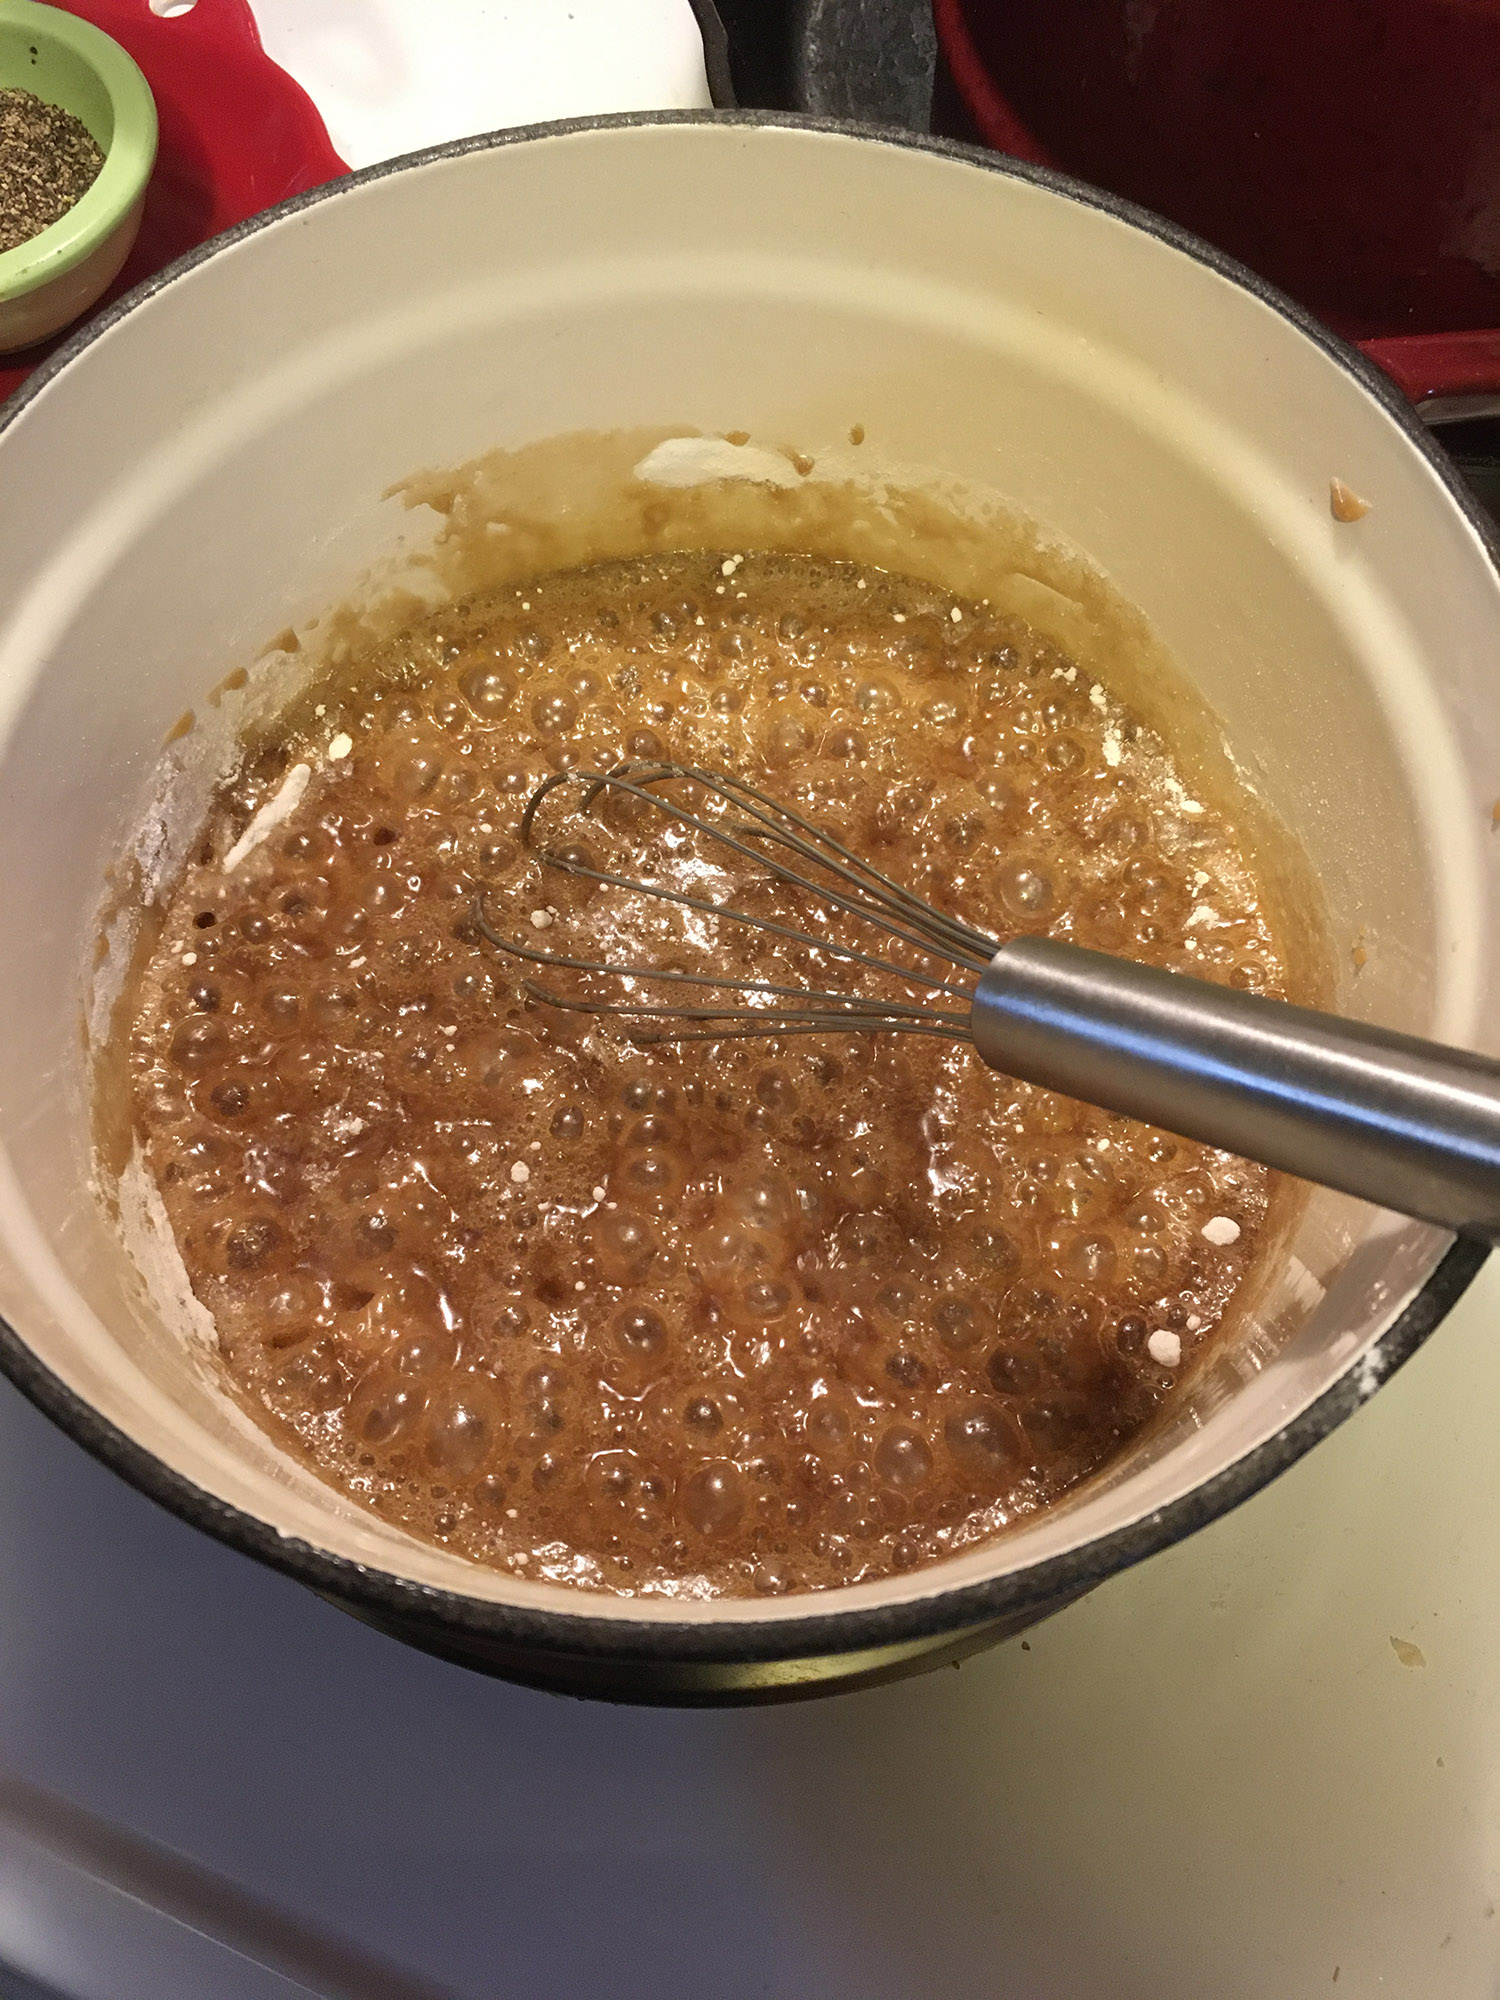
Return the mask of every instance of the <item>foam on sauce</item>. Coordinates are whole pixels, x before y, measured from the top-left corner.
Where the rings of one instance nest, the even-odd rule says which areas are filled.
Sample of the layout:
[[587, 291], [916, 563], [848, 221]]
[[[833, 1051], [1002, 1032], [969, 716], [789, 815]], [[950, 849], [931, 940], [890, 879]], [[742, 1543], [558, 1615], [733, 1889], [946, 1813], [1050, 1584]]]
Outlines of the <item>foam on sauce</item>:
[[[138, 1140], [237, 1396], [326, 1479], [422, 1536], [523, 1575], [636, 1593], [775, 1593], [855, 1582], [943, 1557], [1061, 1496], [1140, 1432], [1211, 1339], [1257, 1261], [1272, 1178], [1244, 1162], [992, 1074], [966, 1046], [910, 1037], [833, 1034], [639, 1048], [615, 1023], [538, 1004], [472, 922], [477, 895], [494, 930], [584, 959], [655, 964], [841, 990], [860, 984], [836, 958], [543, 872], [516, 837], [523, 802], [549, 771], [660, 756], [734, 771], [816, 820], [929, 899], [999, 938], [1037, 930], [1263, 991], [1284, 990], [1284, 954], [1232, 819], [1192, 795], [1168, 748], [1052, 643], [1012, 616], [871, 567], [791, 555], [717, 552], [619, 560], [480, 595], [428, 616], [290, 709], [221, 792], [128, 1001], [130, 1085]], [[843, 918], [615, 803], [588, 825], [547, 823], [601, 862], [853, 941]]]

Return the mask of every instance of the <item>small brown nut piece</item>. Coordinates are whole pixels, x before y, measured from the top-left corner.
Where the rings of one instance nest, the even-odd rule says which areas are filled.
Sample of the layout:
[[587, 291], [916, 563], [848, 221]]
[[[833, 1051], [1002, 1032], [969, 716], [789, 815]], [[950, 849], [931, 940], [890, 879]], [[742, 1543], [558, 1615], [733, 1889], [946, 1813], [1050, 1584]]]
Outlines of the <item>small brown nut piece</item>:
[[1330, 509], [1334, 518], [1341, 523], [1351, 523], [1360, 519], [1370, 511], [1370, 504], [1340, 479], [1334, 478], [1330, 483]]

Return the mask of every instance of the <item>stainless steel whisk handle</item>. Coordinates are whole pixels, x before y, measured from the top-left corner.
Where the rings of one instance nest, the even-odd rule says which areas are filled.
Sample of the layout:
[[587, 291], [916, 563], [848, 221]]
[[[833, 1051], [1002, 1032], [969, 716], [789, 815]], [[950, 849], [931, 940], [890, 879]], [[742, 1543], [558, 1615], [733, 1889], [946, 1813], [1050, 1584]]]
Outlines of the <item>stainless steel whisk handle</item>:
[[1039, 936], [1022, 937], [1003, 946], [979, 980], [972, 1005], [972, 1038], [985, 1063], [1008, 1074], [1491, 1243], [1500, 1240], [1500, 1062]]

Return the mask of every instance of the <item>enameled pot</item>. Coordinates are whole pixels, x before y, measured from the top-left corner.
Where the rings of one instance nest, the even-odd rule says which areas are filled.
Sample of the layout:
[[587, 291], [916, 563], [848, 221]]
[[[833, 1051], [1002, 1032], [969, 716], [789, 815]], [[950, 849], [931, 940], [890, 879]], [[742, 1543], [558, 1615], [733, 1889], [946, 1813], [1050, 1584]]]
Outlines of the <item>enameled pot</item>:
[[[905, 1672], [1017, 1630], [1240, 1502], [1351, 1413], [1424, 1338], [1475, 1272], [1481, 1252], [1332, 1195], [1311, 1198], [1269, 1285], [1179, 1415], [1066, 1506], [944, 1564], [872, 1585], [757, 1602], [626, 1600], [519, 1581], [416, 1542], [322, 1486], [231, 1408], [157, 1289], [154, 1303], [93, 1191], [83, 1016], [106, 867], [148, 806], [174, 723], [283, 630], [349, 595], [372, 564], [438, 520], [383, 494], [416, 471], [570, 432], [749, 432], [833, 461], [863, 426], [856, 480], [917, 476], [998, 492], [1105, 571], [1215, 708], [1240, 766], [1305, 845], [1326, 902], [1338, 1005], [1371, 1019], [1500, 1053], [1494, 800], [1500, 792], [1500, 578], [1483, 523], [1410, 411], [1361, 359], [1241, 269], [1165, 224], [1058, 176], [958, 147], [776, 117], [668, 115], [548, 127], [453, 145], [329, 185], [216, 240], [109, 313], [0, 410], [0, 1118], [0, 1360], [14, 1381], [88, 1449], [181, 1516], [417, 1646], [523, 1680], [626, 1699], [770, 1699]], [[1333, 477], [1372, 503], [1358, 524], [1332, 518]]]

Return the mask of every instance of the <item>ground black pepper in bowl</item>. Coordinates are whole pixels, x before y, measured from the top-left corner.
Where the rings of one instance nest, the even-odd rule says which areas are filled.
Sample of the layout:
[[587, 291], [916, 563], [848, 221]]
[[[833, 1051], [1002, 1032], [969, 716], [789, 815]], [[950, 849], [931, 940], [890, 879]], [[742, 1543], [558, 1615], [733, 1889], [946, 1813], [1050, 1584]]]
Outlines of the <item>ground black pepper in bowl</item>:
[[80, 118], [22, 88], [0, 88], [0, 253], [19, 247], [61, 219], [89, 189], [104, 164], [103, 152]]

